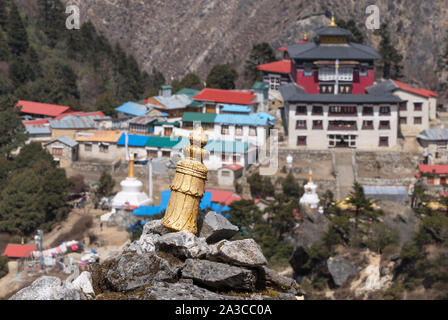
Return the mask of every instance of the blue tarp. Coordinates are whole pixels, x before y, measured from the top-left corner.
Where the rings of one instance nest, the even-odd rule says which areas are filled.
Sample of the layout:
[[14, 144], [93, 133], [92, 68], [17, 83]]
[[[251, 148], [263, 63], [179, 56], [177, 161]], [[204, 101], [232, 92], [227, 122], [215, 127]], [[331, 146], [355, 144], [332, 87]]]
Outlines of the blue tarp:
[[247, 106], [241, 105], [223, 105], [222, 111], [225, 112], [230, 112], [245, 113], [249, 113], [251, 112], [251, 108]]
[[[129, 139], [128, 140], [128, 146], [133, 147], [145, 147], [147, 142], [149, 138], [149, 136], [140, 135], [128, 134]], [[123, 133], [117, 143], [117, 145], [122, 146], [124, 146], [125, 145], [126, 135], [127, 134]]]
[[[161, 196], [161, 202], [159, 206], [142, 206], [134, 210], [133, 213], [134, 216], [151, 216], [162, 213], [167, 208], [171, 192], [172, 191], [162, 191]], [[221, 204], [212, 203], [211, 198], [212, 200], [212, 192], [206, 191], [201, 201], [200, 206], [200, 210], [205, 210], [208, 208], [220, 214], [228, 211], [231, 209], [229, 207], [220, 205]]]

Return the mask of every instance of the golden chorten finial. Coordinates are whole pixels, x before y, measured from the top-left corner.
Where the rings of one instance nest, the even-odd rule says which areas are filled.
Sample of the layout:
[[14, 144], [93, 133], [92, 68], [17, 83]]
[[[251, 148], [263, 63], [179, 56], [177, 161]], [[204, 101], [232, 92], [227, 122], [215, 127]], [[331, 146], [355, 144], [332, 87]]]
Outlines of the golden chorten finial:
[[334, 15], [332, 15], [330, 24], [327, 26], [332, 27], [337, 27], [337, 23], [336, 25]]
[[208, 171], [203, 161], [210, 152], [203, 149], [207, 142], [207, 138], [202, 127], [197, 127], [190, 135], [190, 145], [183, 148], [185, 159], [178, 162], [175, 176], [171, 185], [170, 184], [171, 193], [168, 205], [162, 223], [166, 227], [178, 231], [186, 230], [194, 234], [197, 234], [197, 220], [200, 202], [204, 194], [206, 180]]
[[129, 164], [129, 169], [128, 178], [135, 178], [134, 161], [134, 157], [130, 157]]
[[304, 41], [307, 41], [308, 40], [308, 36], [306, 32], [305, 31], [303, 38]]
[[309, 172], [309, 183], [312, 183], [313, 181], [313, 176], [312, 178], [313, 174], [312, 169], [310, 169]]

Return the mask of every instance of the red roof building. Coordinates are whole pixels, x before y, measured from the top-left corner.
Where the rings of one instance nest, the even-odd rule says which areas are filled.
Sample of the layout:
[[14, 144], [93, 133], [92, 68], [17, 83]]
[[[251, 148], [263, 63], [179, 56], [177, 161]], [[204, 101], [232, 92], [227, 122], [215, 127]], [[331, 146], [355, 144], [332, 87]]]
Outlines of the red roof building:
[[75, 112], [70, 107], [58, 105], [42, 103], [37, 102], [27, 101], [20, 100], [15, 107], [17, 108], [21, 107], [21, 114], [26, 114], [36, 116], [40, 116], [44, 118], [47, 117], [55, 117], [63, 115], [67, 115]]
[[233, 171], [238, 171], [244, 168], [243, 166], [236, 164], [231, 164], [229, 165], [225, 165], [222, 167], [229, 169]]
[[206, 88], [196, 95], [193, 99], [197, 101], [205, 101], [217, 103], [231, 104], [244, 105], [248, 105], [259, 104], [256, 100], [256, 95], [249, 91], [228, 90], [218, 89], [214, 89]]
[[277, 61], [265, 64], [259, 65], [258, 64], [257, 69], [261, 71], [272, 72], [276, 73], [287, 74], [291, 73], [291, 60], [280, 60], [282, 61]]
[[48, 118], [36, 120], [26, 121], [23, 122], [24, 125], [28, 125], [45, 124], [47, 123], [51, 120], [60, 120], [68, 116], [77, 116], [82, 117], [91, 116], [95, 116], [106, 117], [104, 113], [100, 111], [98, 112], [74, 112], [66, 114], [53, 118]]
[[448, 174], [448, 165], [425, 165], [421, 164], [423, 165], [419, 165], [419, 170], [421, 173], [425, 173], [444, 174]]
[[28, 258], [32, 252], [36, 250], [36, 246], [34, 245], [26, 245], [12, 244], [8, 244], [2, 256], [8, 256], [8, 258]]
[[404, 91], [418, 95], [427, 98], [438, 97], [438, 94], [430, 90], [422, 88], [415, 88], [411, 86], [410, 85], [396, 80], [392, 80], [395, 85], [400, 89]]
[[212, 202], [220, 204], [223, 203], [227, 206], [236, 201], [238, 201], [242, 199], [242, 198], [236, 195], [231, 191], [219, 190], [211, 189], [207, 189], [204, 191], [208, 191], [212, 193]]

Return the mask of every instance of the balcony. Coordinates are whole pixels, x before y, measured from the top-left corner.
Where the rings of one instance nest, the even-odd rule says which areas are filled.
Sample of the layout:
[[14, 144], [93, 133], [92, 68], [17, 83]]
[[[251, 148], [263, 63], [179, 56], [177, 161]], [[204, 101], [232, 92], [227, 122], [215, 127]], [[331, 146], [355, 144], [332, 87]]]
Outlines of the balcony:
[[355, 117], [358, 115], [356, 107], [331, 107], [330, 106], [328, 115], [331, 116], [341, 117], [348, 116], [352, 117], [351, 116]]
[[379, 127], [380, 130], [388, 130], [390, 129], [390, 125], [389, 124], [385, 125], [387, 124], [380, 124]]

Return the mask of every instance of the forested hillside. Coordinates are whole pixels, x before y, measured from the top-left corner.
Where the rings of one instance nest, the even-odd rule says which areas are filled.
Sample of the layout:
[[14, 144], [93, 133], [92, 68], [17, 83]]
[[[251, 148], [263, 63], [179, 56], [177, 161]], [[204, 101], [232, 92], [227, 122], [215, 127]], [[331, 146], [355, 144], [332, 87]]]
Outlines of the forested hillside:
[[154, 70], [152, 75], [141, 71], [135, 57], [126, 54], [118, 44], [112, 44], [102, 35], [96, 31], [94, 26], [89, 22], [84, 23], [80, 30], [68, 30], [65, 25], [66, 16], [65, 8], [59, 0], [37, 0], [38, 15], [30, 17], [20, 12], [14, 0], [0, 0], [0, 94], [4, 100], [7, 94], [10, 101], [20, 99], [67, 105], [83, 110], [94, 110], [96, 105], [107, 114], [113, 113], [113, 106], [131, 100], [137, 100], [143, 98], [145, 90], [156, 88], [164, 82], [163, 75]]

